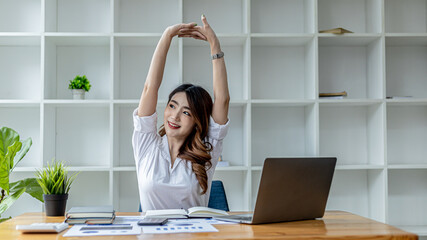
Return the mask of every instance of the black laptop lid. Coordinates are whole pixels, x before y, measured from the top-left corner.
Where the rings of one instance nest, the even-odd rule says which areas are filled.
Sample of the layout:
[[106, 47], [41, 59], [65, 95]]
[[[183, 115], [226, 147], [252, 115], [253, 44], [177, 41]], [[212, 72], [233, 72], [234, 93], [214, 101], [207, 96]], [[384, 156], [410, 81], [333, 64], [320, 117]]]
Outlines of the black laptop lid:
[[252, 222], [253, 224], [275, 222], [302, 220], [318, 218], [323, 217], [336, 164], [336, 158], [332, 157], [313, 157], [311, 158], [268, 158], [265, 160], [260, 183]]

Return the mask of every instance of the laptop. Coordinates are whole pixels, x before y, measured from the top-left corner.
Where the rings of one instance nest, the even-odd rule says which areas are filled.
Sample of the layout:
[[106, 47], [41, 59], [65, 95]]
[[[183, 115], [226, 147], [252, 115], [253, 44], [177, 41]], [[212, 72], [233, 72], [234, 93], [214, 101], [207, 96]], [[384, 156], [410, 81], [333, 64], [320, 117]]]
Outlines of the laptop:
[[323, 218], [337, 159], [334, 157], [305, 157], [303, 158], [267, 158], [264, 163], [254, 211], [253, 214], [233, 215], [213, 217], [219, 220], [251, 224], [256, 224], [303, 220], [319, 218]]

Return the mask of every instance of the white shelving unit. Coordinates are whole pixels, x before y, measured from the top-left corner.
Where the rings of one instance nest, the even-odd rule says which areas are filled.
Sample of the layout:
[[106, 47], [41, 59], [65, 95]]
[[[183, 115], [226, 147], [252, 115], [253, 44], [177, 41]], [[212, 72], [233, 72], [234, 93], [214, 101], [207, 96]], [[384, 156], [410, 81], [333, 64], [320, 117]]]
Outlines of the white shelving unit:
[[[231, 128], [224, 144], [223, 159], [230, 162], [230, 167], [218, 168], [214, 177], [224, 181], [231, 210], [251, 210], [254, 206], [264, 159], [268, 156], [338, 156], [338, 163], [327, 208], [348, 211], [398, 226], [427, 237], [427, 209], [424, 203], [427, 197], [427, 67], [427, 0], [223, 0], [219, 1], [175, 0], [0, 0], [0, 86], [0, 126], [8, 126], [17, 130], [23, 138], [31, 137], [34, 141], [31, 150], [13, 174], [12, 180], [34, 176], [35, 169], [43, 166], [54, 157], [67, 161], [71, 171], [81, 171], [71, 191], [68, 207], [89, 204], [113, 204], [117, 211], [136, 211], [139, 200], [131, 142], [133, 126], [131, 114], [137, 106], [154, 49], [163, 31], [167, 26], [181, 22], [200, 22], [200, 15], [204, 12], [219, 37], [225, 56], [232, 102], [230, 109]], [[168, 93], [180, 83], [190, 82], [202, 85], [212, 94], [212, 69], [207, 42], [177, 38], [172, 41], [166, 65], [163, 84], [160, 90], [158, 109], [160, 127]], [[86, 74], [93, 86], [84, 101], [72, 100], [67, 84], [77, 74]], [[3, 216], [43, 210], [43, 205], [25, 195]], [[344, 91], [349, 94], [347, 99], [318, 99], [319, 92]], [[321, 33], [317, 31], [337, 27], [349, 28], [354, 34], [337, 35]], [[409, 98], [387, 99], [390, 96], [413, 96]]]

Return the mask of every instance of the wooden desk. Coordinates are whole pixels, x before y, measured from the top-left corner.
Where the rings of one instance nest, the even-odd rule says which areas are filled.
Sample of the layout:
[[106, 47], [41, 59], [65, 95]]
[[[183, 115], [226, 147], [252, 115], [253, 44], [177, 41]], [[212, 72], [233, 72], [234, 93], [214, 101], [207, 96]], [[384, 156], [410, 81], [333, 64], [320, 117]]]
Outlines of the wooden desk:
[[[414, 234], [403, 231], [394, 227], [349, 213], [340, 211], [327, 211], [323, 219], [293, 222], [258, 225], [214, 225], [220, 232], [210, 233], [190, 233], [168, 234], [144, 234], [136, 236], [112, 236], [88, 237], [88, 239], [170, 239], [178, 240], [181, 239], [286, 239], [418, 239], [418, 237]], [[78, 237], [68, 237], [66, 238], [62, 236], [66, 231], [59, 234], [22, 234], [15, 230], [17, 224], [27, 224], [43, 222], [60, 222], [64, 220], [64, 217], [45, 217], [44, 213], [27, 213], [0, 224], [0, 240], [13, 239], [29, 239], [33, 240], [40, 239], [83, 239]], [[117, 213], [117, 215], [138, 215], [141, 213]]]

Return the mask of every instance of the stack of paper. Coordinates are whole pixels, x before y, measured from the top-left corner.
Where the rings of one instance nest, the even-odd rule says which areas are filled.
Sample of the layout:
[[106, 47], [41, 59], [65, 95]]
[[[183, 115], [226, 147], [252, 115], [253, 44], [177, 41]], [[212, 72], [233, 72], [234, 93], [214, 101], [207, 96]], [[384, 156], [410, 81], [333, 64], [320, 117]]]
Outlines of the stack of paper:
[[66, 218], [65, 222], [72, 224], [105, 224], [112, 223], [115, 217], [115, 212], [112, 205], [107, 206], [96, 206], [76, 207], [72, 207], [66, 214]]

